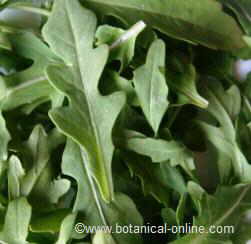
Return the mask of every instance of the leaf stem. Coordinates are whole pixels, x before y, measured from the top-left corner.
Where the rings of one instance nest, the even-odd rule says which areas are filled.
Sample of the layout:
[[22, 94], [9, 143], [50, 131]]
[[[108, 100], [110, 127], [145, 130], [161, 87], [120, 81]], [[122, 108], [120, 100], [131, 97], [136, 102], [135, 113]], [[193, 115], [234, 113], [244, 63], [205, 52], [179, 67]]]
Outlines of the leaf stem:
[[145, 29], [146, 25], [144, 21], [139, 21], [130, 28], [123, 34], [121, 35], [119, 39], [118, 39], [113, 43], [110, 46], [110, 50], [111, 50], [119, 46], [123, 43], [135, 36], [137, 35]]

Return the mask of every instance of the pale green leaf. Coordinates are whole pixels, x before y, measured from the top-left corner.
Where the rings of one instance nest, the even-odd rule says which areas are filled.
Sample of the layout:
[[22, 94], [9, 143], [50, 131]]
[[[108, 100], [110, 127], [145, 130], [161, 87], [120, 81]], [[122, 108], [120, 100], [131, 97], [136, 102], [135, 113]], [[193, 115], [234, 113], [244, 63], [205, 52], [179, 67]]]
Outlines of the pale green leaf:
[[6, 126], [6, 122], [0, 110], [0, 165], [3, 161], [7, 160], [8, 156], [8, 144], [11, 138], [11, 137]]
[[100, 231], [96, 233], [93, 239], [92, 244], [116, 244], [116, 243], [113, 239], [111, 235], [112, 234], [101, 232], [103, 231]]
[[42, 126], [36, 126], [33, 130], [28, 140], [24, 145], [29, 155], [29, 160], [30, 161], [25, 164], [29, 163], [29, 169], [24, 176], [21, 181], [21, 193], [26, 196], [29, 195], [36, 183], [42, 172], [46, 166], [49, 160], [50, 154], [49, 156], [48, 141], [48, 137]]
[[152, 44], [148, 52], [146, 64], [142, 66], [134, 71], [134, 77], [133, 81], [138, 98], [143, 111], [148, 121], [155, 133], [157, 135], [160, 124], [163, 117], [167, 109], [168, 105], [167, 97], [168, 95], [168, 86], [167, 88], [165, 77], [159, 69], [165, 67], [165, 46], [164, 42], [160, 40], [155, 40]]
[[72, 233], [74, 230], [74, 226], [76, 218], [76, 213], [72, 213], [68, 215], [67, 215], [62, 222], [59, 233], [59, 236], [57, 242], [54, 244], [67, 244], [68, 240], [70, 240], [72, 235]]
[[183, 223], [185, 215], [185, 213], [187, 206], [186, 207], [187, 199], [187, 194], [183, 194], [179, 200], [179, 201], [176, 212], [176, 218], [178, 226], [181, 226]]
[[31, 208], [29, 204], [26, 199], [27, 198], [22, 197], [14, 200], [9, 203], [5, 219], [3, 230], [0, 234], [0, 240], [5, 241], [8, 243], [15, 244], [27, 244], [26, 239], [28, 235], [28, 228], [31, 216]]
[[21, 163], [18, 157], [12, 155], [8, 162], [8, 185], [9, 197], [10, 199], [14, 199], [20, 197], [21, 195], [21, 187], [20, 183], [25, 173]]
[[144, 135], [133, 131], [125, 131], [125, 137], [122, 141], [118, 142], [122, 148], [128, 149], [137, 153], [143, 155], [147, 156], [151, 158], [153, 162], [157, 163], [158, 162], [164, 162], [169, 161], [172, 167], [176, 167], [174, 166], [180, 165], [188, 172], [186, 173], [193, 174], [191, 173], [195, 168], [192, 153], [186, 147], [180, 143], [173, 140], [172, 141], [168, 141], [161, 139], [156, 139], [144, 136]]
[[205, 192], [205, 191], [201, 186], [196, 183], [192, 181], [189, 181], [187, 185], [187, 189], [196, 207], [199, 214], [200, 215], [202, 210], [201, 209], [201, 202], [203, 195]]

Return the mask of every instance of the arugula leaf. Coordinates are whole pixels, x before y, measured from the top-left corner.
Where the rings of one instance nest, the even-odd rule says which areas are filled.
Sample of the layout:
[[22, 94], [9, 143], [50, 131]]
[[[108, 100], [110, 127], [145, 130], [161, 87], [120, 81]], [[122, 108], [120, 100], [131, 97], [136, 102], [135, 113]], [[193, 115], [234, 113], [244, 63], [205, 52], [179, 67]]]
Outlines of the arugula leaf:
[[67, 244], [67, 241], [71, 239], [72, 233], [74, 228], [74, 224], [76, 219], [76, 213], [72, 213], [68, 215], [67, 215], [62, 222], [60, 229], [60, 230], [57, 242], [54, 244]]
[[236, 15], [246, 33], [246, 34], [251, 35], [251, 30], [250, 26], [251, 20], [251, 6], [250, 1], [246, 0], [218, 0], [221, 2], [233, 11]]
[[20, 106], [24, 104], [31, 103], [38, 99], [46, 97], [48, 101], [55, 92], [53, 88], [49, 83], [46, 78], [45, 73], [45, 69], [50, 62], [54, 63], [58, 60], [54, 54], [49, 50], [47, 46], [31, 33], [25, 33], [23, 34], [17, 34], [10, 36], [10, 40], [15, 49], [18, 54], [26, 58], [33, 60], [34, 62], [32, 66], [23, 71], [17, 72], [1, 78], [0, 91], [0, 107], [4, 110], [8, 110], [13, 109]]
[[11, 139], [11, 136], [6, 127], [6, 122], [2, 114], [2, 112], [0, 112], [0, 165], [3, 161], [7, 160], [8, 156], [8, 144]]
[[202, 233], [194, 233], [188, 234], [182, 238], [171, 243], [179, 244], [182, 243], [196, 243], [200, 244], [209, 243], [207, 244], [220, 243], [230, 241], [231, 233], [218, 234], [214, 234], [209, 232], [210, 226], [216, 226], [213, 228], [217, 228], [217, 226], [231, 226], [236, 227], [242, 218], [245, 211], [250, 208], [250, 185], [238, 185], [240, 186], [226, 187], [220, 187], [217, 191], [213, 196], [209, 195], [204, 195], [201, 203], [202, 207], [201, 215], [196, 218], [193, 224], [197, 226], [204, 226], [206, 231]]
[[65, 217], [69, 215], [69, 210], [63, 209], [59, 209], [52, 211], [47, 213], [47, 212], [42, 215], [33, 216], [33, 217], [30, 224], [30, 228], [32, 232], [40, 233], [42, 232], [55, 233], [59, 231], [62, 220], [64, 220]]
[[180, 173], [178, 169], [170, 166], [165, 162], [158, 164], [154, 164], [148, 159], [139, 155], [132, 153], [127, 152], [122, 154], [122, 158], [126, 163], [130, 170], [131, 175], [135, 175], [139, 177], [141, 181], [142, 188], [145, 195], [150, 194], [157, 200], [162, 203], [166, 205], [170, 202], [170, 189], [173, 189], [181, 194], [185, 193], [187, 191], [184, 179]]
[[[113, 198], [113, 186], [111, 170], [111, 162], [114, 148], [111, 138], [111, 132], [115, 121], [125, 101], [125, 96], [121, 93], [117, 93], [107, 96], [101, 96], [98, 90], [98, 82], [108, 57], [108, 46], [102, 45], [93, 50], [94, 35], [96, 27], [96, 18], [93, 13], [81, 7], [78, 1], [74, 1], [58, 0], [55, 4], [52, 16], [44, 28], [43, 33], [45, 38], [55, 52], [64, 59], [68, 67], [50, 66], [47, 70], [47, 74], [51, 83], [57, 90], [65, 95], [69, 98], [71, 105], [50, 111], [50, 118], [62, 132], [79, 144], [85, 152], [85, 162], [90, 170], [91, 174], [94, 178], [105, 201], [110, 202]], [[78, 22], [81, 19], [88, 24], [88, 28]], [[109, 117], [103, 112], [109, 113]]]
[[15, 199], [21, 196], [21, 180], [23, 177], [25, 173], [20, 161], [16, 156], [11, 156], [10, 160], [9, 158], [8, 173], [8, 182], [9, 198], [11, 199]]
[[[220, 123], [219, 127], [210, 124], [203, 121], [198, 123], [206, 134], [208, 142], [209, 141], [214, 145], [220, 154], [225, 159], [218, 162], [224, 162], [225, 160], [231, 162], [235, 175], [239, 179], [243, 182], [250, 182], [251, 178], [251, 167], [248, 163], [245, 157], [241, 151], [237, 142], [235, 129], [229, 113], [227, 112], [232, 110], [230, 108], [225, 109], [224, 105], [224, 101], [229, 103], [228, 105], [237, 104], [239, 99], [237, 93], [236, 95], [237, 99], [230, 103], [229, 102], [228, 93], [225, 93], [224, 90], [219, 82], [211, 79], [211, 82], [208, 82], [208, 87], [205, 87], [204, 91], [209, 101], [208, 112]], [[225, 166], [218, 163], [219, 172], [221, 177], [225, 174]]]
[[30, 159], [29, 157], [29, 162], [27, 162], [27, 163], [32, 165], [28, 165], [29, 169], [26, 173], [22, 179], [21, 184], [21, 193], [26, 196], [30, 194], [37, 181], [47, 164], [49, 160], [49, 151], [48, 146], [47, 135], [44, 130], [41, 126], [38, 126], [34, 128], [34, 129], [28, 140], [25, 144], [26, 149], [28, 152]]
[[232, 236], [232, 240], [233, 244], [247, 244], [249, 240], [250, 242], [251, 230], [251, 225], [248, 219], [248, 218], [243, 217], [243, 219], [240, 223], [235, 232], [235, 235]]
[[6, 33], [4, 33], [0, 32], [0, 46], [2, 49], [11, 50], [12, 48], [12, 46], [10, 42]]
[[[135, 44], [137, 36], [133, 36], [133, 37], [126, 41], [126, 42], [122, 43], [117, 47], [111, 50], [110, 56], [109, 59], [112, 60], [119, 60], [121, 64], [120, 71], [120, 72], [126, 67], [127, 67], [132, 60], [135, 50]], [[113, 27], [108, 25], [101, 25], [103, 26], [99, 26], [95, 35], [97, 39], [96, 45], [106, 44], [111, 45], [121, 37], [121, 35], [125, 33], [126, 31], [120, 28]]]
[[167, 97], [168, 95], [168, 88], [164, 76], [159, 69], [165, 67], [165, 43], [160, 40], [155, 40], [151, 46], [148, 52], [146, 63], [145, 65], [139, 68], [134, 71], [134, 77], [133, 81], [138, 98], [143, 111], [149, 123], [154, 131], [155, 135], [157, 135], [160, 124], [163, 117], [167, 109], [168, 105]]
[[58, 203], [60, 198], [67, 193], [70, 188], [70, 181], [59, 176], [55, 179], [53, 173], [51, 172], [55, 169], [51, 166], [52, 162], [49, 162], [42, 172], [35, 185], [30, 195], [31, 201], [35, 206], [37, 208], [48, 208], [48, 205], [56, 204]]
[[[251, 164], [250, 142], [251, 138], [251, 92], [249, 79], [239, 82], [235, 80], [235, 63], [240, 57], [249, 59], [251, 42], [250, 3], [246, 0], [71, 0], [0, 0], [0, 207], [0, 242], [12, 244], [41, 243], [70, 244], [128, 244], [159, 243], [235, 244], [246, 243], [250, 238], [250, 226], [248, 220], [251, 207]], [[206, 232], [190, 233], [147, 234], [141, 232], [147, 226], [181, 226], [191, 222], [197, 226], [204, 226]], [[112, 232], [97, 231], [82, 233], [77, 233], [76, 222], [89, 227], [101, 227], [112, 228]], [[234, 233], [208, 233], [211, 225], [217, 227], [234, 226]], [[117, 225], [129, 228], [129, 233], [115, 233]], [[146, 29], [142, 34], [138, 34], [146, 24]], [[131, 233], [131, 227], [140, 227]]]
[[110, 15], [117, 17], [128, 25], [135, 24], [137, 21], [142, 20], [150, 26], [174, 38], [187, 41], [191, 43], [198, 43], [214, 49], [229, 49], [240, 48], [245, 46], [241, 38], [242, 32], [236, 23], [233, 18], [223, 12], [221, 6], [218, 2], [209, 0], [203, 0], [199, 1], [195, 0], [188, 0], [184, 1], [176, 0], [127, 0], [126, 2], [122, 0], [83, 0], [84, 7], [85, 6], [92, 9], [101, 16]]
[[173, 71], [169, 69], [166, 69], [166, 76], [168, 85], [176, 91], [178, 96], [178, 104], [184, 105], [185, 104], [192, 104], [201, 108], [207, 108], [208, 104], [208, 102], [205, 98], [201, 97], [197, 91], [196, 85], [197, 77], [196, 71], [194, 66], [191, 64], [185, 64], [184, 67], [184, 71], [178, 73]]
[[116, 244], [116, 243], [113, 239], [110, 234], [99, 231], [99, 232], [96, 233], [93, 239], [93, 240], [92, 244]]
[[116, 72], [114, 71], [109, 70], [105, 72], [104, 73], [103, 77], [104, 76], [99, 85], [100, 90], [102, 94], [106, 95], [117, 91], [124, 91], [122, 92], [126, 93], [127, 99], [127, 103], [133, 105], [137, 106], [139, 104], [138, 101], [135, 90], [133, 87], [133, 83], [130, 81], [121, 76]]
[[190, 151], [182, 144], [175, 141], [168, 141], [161, 139], [155, 139], [147, 137], [140, 133], [132, 131], [127, 130], [124, 134], [125, 137], [123, 141], [117, 139], [118, 146], [124, 149], [130, 150], [139, 154], [147, 156], [151, 158], [154, 163], [165, 162], [170, 162], [171, 166], [174, 167], [178, 165], [182, 166], [191, 177], [193, 174], [192, 172], [195, 168], [191, 151]]
[[[85, 221], [86, 226], [112, 226], [114, 229], [116, 224], [122, 226], [131, 224], [140, 226], [142, 223], [142, 218], [131, 199], [122, 193], [115, 193], [113, 202], [107, 203], [102, 199], [98, 190], [90, 174], [90, 170], [86, 164], [86, 154], [78, 145], [69, 139], [68, 139], [65, 151], [64, 152], [62, 166], [63, 173], [72, 177], [77, 181], [78, 186], [78, 190], [73, 209], [74, 212], [80, 211], [84, 213]], [[114, 239], [119, 243], [130, 243], [132, 244], [141, 243], [141, 238], [136, 234], [112, 233]]]
[[18, 198], [10, 202], [8, 206], [7, 213], [6, 213], [4, 226], [2, 232], [0, 232], [0, 240], [5, 241], [8, 243], [19, 244], [27, 244], [26, 239], [28, 235], [28, 228], [31, 216], [31, 208], [29, 204], [26, 199], [27, 198], [21, 197], [23, 198]]

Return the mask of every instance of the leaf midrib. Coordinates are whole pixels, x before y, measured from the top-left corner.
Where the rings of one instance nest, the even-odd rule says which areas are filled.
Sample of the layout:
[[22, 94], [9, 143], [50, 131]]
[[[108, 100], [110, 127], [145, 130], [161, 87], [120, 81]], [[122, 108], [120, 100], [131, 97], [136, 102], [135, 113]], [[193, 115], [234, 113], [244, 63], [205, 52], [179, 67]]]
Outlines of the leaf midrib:
[[[99, 132], [97, 128], [97, 125], [95, 121], [94, 116], [92, 112], [92, 104], [88, 101], [90, 100], [88, 94], [84, 91], [86, 91], [85, 84], [82, 81], [83, 88], [84, 88], [83, 91], [82, 91], [86, 98], [87, 108], [90, 119], [91, 126], [94, 136], [97, 147], [97, 150], [96, 150], [98, 157], [98, 161], [101, 162], [105, 162], [105, 161], [102, 155], [104, 155], [101, 145]], [[66, 7], [66, 12], [67, 12], [66, 16], [67, 16], [71, 31], [73, 40], [75, 45], [73, 45], [74, 51], [75, 49], [75, 54], [77, 66], [77, 71], [78, 69], [79, 76], [81, 79], [81, 81], [85, 80], [81, 71], [80, 66], [79, 47], [75, 34], [72, 22], [71, 21], [71, 14], [68, 7], [67, 9]], [[106, 173], [106, 171], [104, 165], [100, 164], [102, 167], [103, 165], [103, 173], [105, 174], [105, 178], [108, 179], [109, 178]], [[107, 186], [109, 187], [109, 182], [107, 182], [108, 184]]]
[[[106, 222], [105, 216], [103, 212], [102, 206], [98, 198], [92, 175], [90, 173], [88, 167], [85, 162], [84, 160], [83, 153], [82, 149], [80, 147], [81, 153], [81, 157], [83, 161], [83, 163], [90, 185], [93, 196], [101, 218], [103, 223], [107, 226], [107, 220]], [[94, 119], [94, 116], [91, 111], [91, 103], [90, 105], [88, 94], [86, 94], [85, 84], [82, 82], [82, 84], [84, 89], [82, 91], [86, 98], [86, 102], [88, 107], [88, 113], [90, 117], [90, 119], [91, 127], [95, 136], [95, 140], [98, 147], [97, 153], [100, 149], [103, 154], [101, 146], [100, 148], [99, 134], [97, 128], [97, 126]], [[66, 10], [67, 14], [66, 15], [69, 23], [72, 36], [74, 43], [73, 47], [75, 51], [76, 62], [77, 64], [77, 69], [80, 77], [82, 81], [84, 80], [80, 68], [79, 49], [78, 43], [76, 40], [75, 34], [72, 22], [71, 21], [71, 15], [68, 7]], [[104, 162], [104, 160], [100, 160], [100, 156], [101, 156], [98, 152], [98, 156], [99, 162]], [[106, 173], [105, 169], [103, 173]], [[106, 174], [106, 179], [108, 178]]]

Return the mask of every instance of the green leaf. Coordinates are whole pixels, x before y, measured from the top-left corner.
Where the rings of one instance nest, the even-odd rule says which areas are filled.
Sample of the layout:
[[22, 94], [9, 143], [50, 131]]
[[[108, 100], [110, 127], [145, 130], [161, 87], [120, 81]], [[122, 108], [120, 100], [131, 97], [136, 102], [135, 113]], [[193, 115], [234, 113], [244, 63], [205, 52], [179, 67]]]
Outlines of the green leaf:
[[165, 67], [165, 43], [160, 40], [155, 40], [152, 44], [148, 52], [146, 64], [142, 66], [134, 71], [134, 77], [133, 81], [138, 98], [143, 111], [148, 121], [155, 133], [157, 135], [160, 124], [163, 117], [167, 109], [168, 105], [167, 97], [168, 95], [168, 88], [166, 84], [165, 77], [159, 69]]
[[177, 223], [176, 212], [171, 208], [164, 208], [163, 210], [162, 208], [161, 215], [164, 221], [164, 223], [166, 223], [170, 225], [177, 225]]
[[174, 72], [169, 69], [166, 69], [166, 73], [167, 81], [168, 85], [176, 91], [178, 95], [178, 104], [192, 104], [201, 108], [207, 108], [208, 104], [208, 101], [202, 97], [200, 95], [197, 91], [196, 85], [197, 77], [196, 71], [194, 66], [191, 64], [188, 64], [184, 65], [184, 71], [182, 72]]
[[12, 48], [11, 42], [10, 42], [6, 33], [4, 33], [0, 32], [0, 48], [8, 50], [11, 50]]
[[219, 226], [232, 226], [235, 228], [243, 218], [243, 214], [251, 207], [250, 200], [250, 195], [251, 185], [237, 185], [239, 186], [227, 187], [220, 187], [214, 195], [204, 195], [201, 203], [202, 207], [201, 215], [196, 218], [193, 224], [196, 226], [204, 226], [206, 231], [202, 233], [192, 233], [188, 234], [182, 238], [171, 243], [178, 244], [184, 243], [191, 244], [193, 243], [202, 244], [209, 243], [207, 244], [226, 243], [231, 243], [230, 241], [231, 233], [218, 234], [216, 233], [214, 234], [209, 231], [210, 226], [215, 226], [216, 229]]
[[27, 244], [26, 240], [28, 233], [28, 228], [31, 216], [31, 208], [28, 202], [27, 202], [26, 198], [22, 197], [12, 201], [9, 203], [5, 219], [3, 230], [0, 234], [0, 240], [5, 241], [8, 243], [15, 244]]
[[19, 185], [20, 183], [21, 194], [27, 196], [29, 195], [31, 204], [39, 209], [48, 208], [48, 204], [56, 204], [60, 198], [69, 190], [70, 186], [70, 181], [59, 176], [55, 177], [55, 171], [52, 160], [50, 160], [51, 154], [55, 148], [65, 140], [56, 130], [52, 130], [52, 131], [48, 136], [41, 125], [37, 125], [33, 130], [28, 140], [22, 145], [23, 161], [24, 168], [26, 169], [26, 173], [20, 179]]
[[31, 165], [29, 165], [29, 169], [26, 173], [21, 182], [21, 193], [26, 196], [29, 195], [41, 174], [44, 169], [46, 166], [49, 160], [50, 154], [49, 156], [48, 142], [47, 135], [42, 126], [38, 126], [34, 128], [34, 129], [28, 140], [25, 144], [26, 150], [28, 151], [30, 159], [29, 160]]
[[101, 231], [100, 231], [96, 233], [93, 239], [92, 244], [116, 244], [116, 243], [113, 239], [111, 235], [109, 233], [105, 233]]
[[[84, 151], [75, 143], [69, 139], [67, 142], [66, 148], [64, 152], [62, 166], [63, 173], [74, 178], [77, 182], [78, 190], [73, 209], [74, 212], [80, 211], [84, 213], [84, 221], [87, 226], [112, 226], [114, 229], [116, 224], [122, 226], [131, 224], [134, 225], [142, 225], [142, 218], [137, 210], [135, 205], [131, 199], [122, 193], [115, 193], [113, 201], [108, 204], [102, 198], [90, 174], [90, 170], [86, 164], [86, 156]], [[141, 238], [137, 234], [113, 233], [113, 237], [117, 243], [134, 244], [141, 243]]]
[[251, 26], [250, 28], [251, 20], [251, 4], [249, 0], [218, 0], [221, 2], [233, 11], [236, 15], [240, 23], [245, 31], [248, 35], [251, 35]]
[[226, 163], [231, 163], [234, 171], [235, 176], [242, 182], [251, 182], [251, 167], [244, 156], [239, 147], [237, 141], [235, 129], [229, 113], [230, 109], [225, 109], [226, 104], [231, 106], [232, 104], [237, 103], [239, 99], [237, 94], [234, 95], [237, 96], [237, 100], [230, 102], [229, 93], [226, 93], [219, 82], [214, 80], [208, 80], [208, 86], [203, 89], [206, 96], [209, 101], [209, 105], [207, 113], [211, 114], [216, 121], [218, 121], [213, 124], [219, 123], [221, 125], [219, 127], [212, 125], [212, 122], [208, 123], [204, 121], [198, 122], [200, 126], [203, 130], [206, 135], [206, 139], [215, 146], [219, 154], [218, 168], [222, 180], [226, 172]]
[[59, 236], [57, 242], [54, 244], [67, 244], [68, 240], [70, 240], [72, 235], [73, 229], [74, 231], [74, 226], [76, 217], [76, 213], [72, 213], [68, 215], [67, 215], [62, 222], [59, 233]]
[[145, 195], [150, 194], [157, 200], [161, 203], [168, 205], [170, 198], [170, 188], [182, 194], [187, 191], [185, 183], [183, 178], [179, 171], [175, 168], [170, 166], [165, 162], [158, 164], [154, 164], [148, 159], [139, 155], [127, 152], [122, 154], [122, 158], [126, 163], [129, 168], [132, 175], [136, 175], [140, 178], [143, 191]]
[[8, 184], [9, 198], [11, 199], [15, 199], [21, 196], [21, 181], [25, 173], [21, 163], [17, 156], [11, 156], [11, 157], [8, 162], [9, 162], [8, 169]]
[[63, 209], [57, 209], [57, 210], [47, 213], [42, 213], [42, 215], [33, 217], [31, 222], [30, 227], [31, 231], [34, 232], [40, 233], [43, 232], [54, 233], [59, 232], [61, 224], [69, 213], [69, 210]]
[[48, 101], [55, 92], [56, 91], [52, 87], [47, 80], [44, 72], [45, 68], [49, 63], [53, 63], [57, 60], [53, 54], [46, 45], [31, 33], [25, 33], [23, 34], [19, 34], [11, 35], [10, 40], [17, 54], [26, 58], [33, 60], [33, 65], [23, 71], [17, 72], [1, 78], [0, 85], [0, 107], [4, 110], [8, 110], [13, 109], [24, 104], [31, 103], [35, 100], [46, 97]]
[[[99, 79], [107, 61], [108, 55], [108, 46], [102, 45], [97, 48], [93, 49], [93, 44], [96, 25], [96, 18], [93, 13], [81, 7], [78, 1], [73, 1], [59, 0], [55, 3], [53, 12], [51, 17], [43, 30], [44, 37], [56, 53], [64, 59], [68, 67], [64, 67], [50, 66], [47, 70], [47, 74], [52, 85], [59, 91], [67, 96], [70, 101], [70, 106], [56, 109], [50, 111], [50, 118], [63, 133], [79, 144], [84, 151], [85, 157], [85, 163], [91, 171], [91, 175], [95, 180], [104, 199], [109, 203], [113, 198], [113, 185], [111, 171], [111, 164], [114, 148], [111, 138], [111, 132], [115, 121], [125, 101], [125, 96], [121, 93], [117, 93], [107, 96], [101, 96], [98, 90]], [[88, 24], [87, 29], [81, 22]]]
[[100, 89], [101, 93], [105, 95], [108, 94], [112, 93], [116, 91], [122, 91], [126, 93], [127, 99], [127, 103], [130, 104], [134, 105], [138, 105], [138, 100], [136, 95], [135, 90], [133, 87], [132, 82], [119, 75], [118, 73], [110, 70], [104, 72], [104, 77], [101, 82], [100, 87]]
[[[232, 237], [233, 244], [248, 244], [248, 243], [251, 239], [251, 224], [249, 219], [244, 217], [242, 221], [241, 220], [236, 230], [234, 235]], [[250, 214], [250, 211], [247, 213]]]
[[11, 138], [11, 137], [6, 126], [6, 122], [0, 110], [0, 165], [3, 161], [7, 160], [8, 156], [8, 144]]
[[135, 24], [137, 21], [142, 20], [150, 26], [174, 38], [204, 45], [211, 48], [218, 49], [231, 49], [243, 47], [244, 44], [241, 38], [242, 32], [233, 18], [222, 11], [222, 7], [217, 1], [205, 0], [188, 0], [184, 1], [176, 0], [129, 0], [125, 1], [121, 0], [84, 0], [83, 2], [84, 6], [91, 8], [97, 13], [102, 16], [106, 15], [118, 17], [121, 20], [128, 25]]
[[196, 183], [192, 181], [189, 181], [187, 185], [187, 189], [196, 207], [199, 214], [200, 216], [202, 213], [201, 206], [201, 202], [203, 195], [205, 192], [205, 191], [201, 186]]
[[[4, 18], [4, 21], [12, 22], [12, 24], [18, 27], [21, 27], [26, 28], [31, 27], [35, 29], [39, 27], [42, 21], [40, 17], [36, 14], [46, 15], [44, 16], [49, 16], [50, 12], [45, 9], [44, 9], [42, 5], [46, 5], [52, 0], [36, 0], [38, 1], [30, 0], [7, 0], [7, 2], [3, 4], [0, 8], [7, 8], [8, 6], [8, 11], [12, 10], [12, 16], [8, 18]], [[30, 24], [29, 22], [28, 20], [30, 20]]]
[[130, 150], [142, 155], [150, 157], [152, 161], [156, 163], [169, 161], [172, 167], [180, 165], [190, 174], [195, 168], [193, 160], [192, 153], [182, 144], [175, 141], [168, 141], [161, 139], [155, 139], [148, 137], [144, 136], [144, 135], [137, 132], [131, 131], [127, 130], [129, 131], [125, 131], [125, 138], [121, 141], [118, 142], [120, 147]]
[[187, 194], [183, 194], [180, 199], [178, 205], [176, 212], [176, 218], [178, 226], [181, 226], [183, 224], [184, 220], [187, 200]]
[[[112, 60], [119, 60], [121, 64], [120, 71], [121, 71], [126, 67], [128, 66], [132, 59], [134, 55], [135, 48], [135, 44], [137, 36], [134, 36], [125, 42], [120, 44], [119, 46], [111, 50], [109, 59]], [[101, 25], [103, 26], [99, 26], [95, 35], [97, 39], [97, 43], [95, 44], [99, 45], [106, 44], [111, 45], [121, 37], [121, 35], [125, 33], [127, 31], [120, 28], [114, 27], [107, 25]]]
[[34, 186], [30, 195], [31, 200], [37, 208], [48, 207], [48, 204], [57, 204], [59, 200], [63, 195], [67, 193], [70, 188], [70, 181], [67, 179], [62, 178], [58, 175], [57, 179], [54, 179], [53, 170], [55, 171], [52, 166], [52, 162], [50, 162], [44, 169], [37, 180], [36, 184]]

